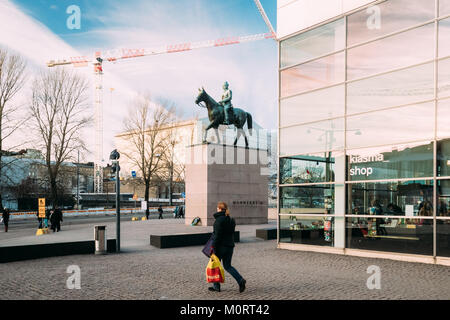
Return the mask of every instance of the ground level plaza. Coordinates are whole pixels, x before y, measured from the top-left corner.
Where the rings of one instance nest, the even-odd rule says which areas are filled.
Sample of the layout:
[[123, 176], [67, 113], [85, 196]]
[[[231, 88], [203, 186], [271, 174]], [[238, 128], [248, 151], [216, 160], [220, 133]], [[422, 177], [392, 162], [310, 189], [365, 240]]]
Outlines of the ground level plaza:
[[435, 263], [450, 258], [450, 44], [450, 0], [420, 0], [354, 1], [342, 0], [343, 6], [332, 15], [318, 7], [306, 7], [301, 1], [279, 2], [279, 23], [284, 31], [296, 23], [288, 14], [295, 15], [295, 11], [311, 14], [315, 22], [282, 36], [279, 43], [279, 225], [279, 247], [283, 248], [369, 255], [379, 252], [390, 258], [417, 260]]
[[[255, 237], [255, 228], [275, 226], [276, 220], [261, 226], [238, 225], [237, 230], [241, 231], [241, 242], [236, 245], [232, 264], [247, 280], [247, 290], [240, 294], [237, 285], [226, 272], [221, 293], [207, 291], [208, 285], [205, 280], [205, 270], [208, 260], [201, 251], [202, 246], [167, 249], [159, 249], [149, 245], [149, 234], [165, 232], [170, 233], [211, 231], [212, 227], [187, 227], [181, 219], [152, 219], [147, 221], [129, 221], [121, 223], [122, 253], [103, 255], [78, 255], [32, 260], [0, 264], [1, 275], [2, 299], [157, 299], [183, 299], [192, 300], [219, 299], [273, 299], [288, 300], [311, 299], [356, 299], [360, 300], [393, 299], [450, 299], [450, 269], [446, 266], [320, 253], [277, 249], [276, 240], [264, 241]], [[73, 241], [87, 236], [93, 239], [93, 224], [86, 223], [80, 224], [74, 222], [70, 225], [62, 225], [62, 232], [36, 237], [48, 241]], [[0, 243], [17, 244], [30, 241], [35, 231], [34, 227], [19, 229], [12, 223], [9, 233], [0, 232]], [[67, 273], [69, 266], [78, 266], [81, 272], [80, 289], [67, 289], [67, 280], [73, 274]], [[367, 282], [371, 275], [367, 271], [370, 266], [380, 267], [381, 289], [368, 289]], [[115, 222], [106, 223], [108, 237], [114, 238]]]

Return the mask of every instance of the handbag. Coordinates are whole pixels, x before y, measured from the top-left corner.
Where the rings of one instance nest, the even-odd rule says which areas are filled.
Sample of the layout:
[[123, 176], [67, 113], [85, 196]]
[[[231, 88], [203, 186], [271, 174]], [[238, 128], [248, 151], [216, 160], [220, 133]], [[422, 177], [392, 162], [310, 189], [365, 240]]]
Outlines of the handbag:
[[206, 279], [208, 283], [224, 283], [225, 278], [224, 274], [224, 270], [222, 266], [218, 257], [214, 254], [212, 254], [206, 269]]
[[207, 242], [202, 250], [203, 253], [209, 258], [210, 258], [210, 254], [211, 252], [212, 246], [214, 239], [214, 234], [212, 234], [210, 238]]

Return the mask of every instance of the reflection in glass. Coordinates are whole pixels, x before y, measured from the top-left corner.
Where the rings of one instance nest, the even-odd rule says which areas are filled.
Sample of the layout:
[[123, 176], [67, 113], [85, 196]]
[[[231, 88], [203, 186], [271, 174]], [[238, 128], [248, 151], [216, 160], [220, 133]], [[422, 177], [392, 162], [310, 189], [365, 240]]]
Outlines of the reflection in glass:
[[417, 143], [413, 144], [399, 145], [384, 147], [380, 147], [365, 149], [347, 150], [348, 160], [348, 180], [351, 181], [409, 178], [428, 177], [433, 177], [433, 143]]
[[423, 65], [361, 80], [347, 84], [347, 114], [357, 113], [379, 109], [387, 107], [403, 105], [421, 101], [429, 100], [434, 98], [434, 62]]
[[434, 102], [430, 102], [420, 104], [380, 111], [372, 112], [362, 115], [347, 117], [347, 130], [360, 130], [361, 134], [357, 135], [350, 131], [347, 134], [347, 148], [354, 148], [380, 145], [384, 145], [429, 139], [430, 140], [434, 138]]
[[336, 86], [319, 90], [280, 100], [280, 123], [281, 127], [286, 126], [316, 121], [344, 115], [345, 109], [345, 88], [343, 84]]
[[326, 246], [334, 246], [334, 217], [304, 217], [296, 215], [290, 216], [286, 216], [280, 215], [280, 243], [291, 243]]
[[[354, 13], [347, 18], [348, 30], [348, 37], [347, 41], [349, 46], [398, 31], [430, 20], [435, 18], [435, 6], [434, 1], [426, 0], [389, 0]], [[398, 17], [401, 13], [401, 18]]]
[[304, 125], [285, 128], [280, 128], [280, 156], [304, 154], [309, 153], [336, 150], [342, 150], [344, 146], [344, 118], [338, 118], [336, 119], [330, 120]]
[[437, 256], [450, 257], [450, 220], [443, 220], [437, 219], [437, 227], [436, 242], [437, 240], [436, 246], [437, 244], [436, 252]]
[[345, 45], [345, 23], [344, 19], [338, 20], [285, 40], [281, 42], [281, 58], [281, 68], [303, 62], [325, 54], [344, 49]]
[[438, 22], [439, 26], [439, 35], [438, 37], [439, 43], [438, 47], [439, 57], [444, 57], [450, 55], [450, 18], [446, 18], [448, 19], [441, 20]]
[[281, 187], [280, 190], [280, 213], [289, 214], [334, 214], [334, 185], [310, 185], [308, 186], [303, 186]]
[[438, 98], [450, 97], [450, 58], [447, 59], [439, 60], [438, 63]]
[[446, 217], [450, 216], [450, 180], [437, 180], [437, 216]]
[[347, 236], [346, 247], [354, 249], [382, 251], [394, 252], [412, 254], [433, 255], [433, 222], [424, 224], [425, 219], [408, 219], [400, 218], [396, 219], [376, 218], [365, 218], [355, 217], [353, 218], [347, 218], [346, 225], [346, 232]]
[[420, 63], [434, 58], [434, 24], [432, 23], [421, 27], [357, 47], [348, 50], [347, 59], [347, 74], [348, 80], [350, 80], [390, 70]]
[[285, 158], [280, 158], [279, 168], [280, 172], [280, 178], [281, 184], [317, 183], [318, 182], [334, 182], [334, 164], [335, 162], [333, 157], [331, 157], [331, 152], [327, 152], [328, 157], [318, 156], [312, 156], [308, 155]]
[[403, 181], [362, 183], [348, 184], [348, 194], [347, 213], [358, 215], [378, 215], [419, 216], [424, 216], [426, 217], [433, 216], [433, 185], [432, 180], [419, 180], [415, 181]]
[[337, 53], [339, 54], [332, 55], [281, 71], [281, 97], [291, 96], [302, 92], [327, 86], [345, 81], [345, 64], [344, 66], [345, 57], [345, 53]]
[[450, 0], [439, 0], [439, 16], [442, 16], [450, 14]]
[[438, 101], [437, 112], [437, 138], [443, 138], [450, 137], [450, 99], [444, 99], [446, 100], [442, 100]]
[[446, 176], [450, 176], [450, 139], [446, 139], [438, 141], [437, 142], [437, 176], [441, 176], [442, 177]]

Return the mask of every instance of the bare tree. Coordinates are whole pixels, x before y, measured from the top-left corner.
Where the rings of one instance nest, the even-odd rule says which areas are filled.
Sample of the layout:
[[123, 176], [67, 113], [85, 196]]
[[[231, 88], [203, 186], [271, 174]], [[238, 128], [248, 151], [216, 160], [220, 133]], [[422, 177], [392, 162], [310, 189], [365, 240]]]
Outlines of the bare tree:
[[74, 151], [81, 149], [85, 150], [85, 145], [81, 138], [80, 131], [91, 123], [91, 116], [88, 108], [87, 97], [88, 82], [82, 77], [74, 73], [71, 73], [62, 68], [57, 68], [42, 74], [34, 81], [32, 89], [32, 99], [30, 109], [35, 129], [39, 138], [38, 145], [43, 151], [45, 158], [52, 198], [52, 203], [54, 207], [57, 203], [58, 195], [58, 187], [57, 183], [62, 163], [70, 159], [74, 155]]
[[[124, 138], [128, 142], [130, 146], [129, 150], [121, 150], [121, 153], [126, 157], [139, 169], [145, 188], [145, 193], [144, 197], [146, 202], [148, 201], [151, 182], [160, 172], [164, 166], [164, 158], [166, 157], [167, 145], [166, 141], [167, 137], [167, 127], [173, 118], [173, 114], [172, 110], [168, 110], [161, 106], [151, 103], [149, 96], [142, 98], [136, 98], [131, 107], [130, 113], [124, 122], [124, 126], [127, 133]], [[147, 206], [146, 215], [150, 212]]]
[[0, 209], [3, 209], [2, 200], [2, 189], [6, 184], [4, 180], [8, 178], [7, 176], [3, 176], [2, 173], [6, 167], [10, 166], [14, 160], [9, 161], [5, 163], [2, 158], [5, 146], [4, 141], [14, 133], [19, 127], [23, 123], [23, 119], [18, 119], [14, 116], [18, 113], [19, 106], [12, 104], [12, 100], [23, 87], [25, 83], [25, 71], [26, 63], [19, 55], [11, 54], [5, 49], [0, 48]]

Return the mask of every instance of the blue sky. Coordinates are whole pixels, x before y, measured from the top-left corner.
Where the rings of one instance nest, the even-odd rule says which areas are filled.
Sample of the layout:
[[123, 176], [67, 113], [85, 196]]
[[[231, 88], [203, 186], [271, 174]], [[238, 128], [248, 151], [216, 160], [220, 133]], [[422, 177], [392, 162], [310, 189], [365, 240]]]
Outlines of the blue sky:
[[[125, 1], [117, 0], [12, 0], [24, 13], [43, 24], [64, 41], [75, 48], [88, 52], [98, 48], [109, 48], [111, 38], [104, 37], [96, 31], [105, 30], [122, 30], [138, 26], [140, 30], [157, 31], [165, 36], [166, 42], [176, 42], [207, 40], [211, 37], [215, 38], [240, 35], [255, 34], [268, 31], [252, 0], [129, 0]], [[72, 5], [77, 5], [81, 11], [81, 29], [69, 30], [66, 26], [66, 21], [69, 16], [65, 10]], [[276, 24], [276, 0], [262, 0], [261, 2], [274, 28]], [[193, 26], [203, 26], [204, 32], [190, 32]], [[160, 39], [156, 39], [147, 46], [162, 44]]]
[[[36, 69], [45, 68], [45, 62], [50, 59], [68, 57], [78, 54], [91, 55], [93, 51], [127, 47], [150, 47], [183, 42], [209, 40], [230, 36], [241, 36], [269, 32], [252, 0], [52, 0], [6, 0], [6, 4], [0, 4], [0, 27], [5, 31], [5, 37], [0, 37], [0, 45], [6, 46], [25, 55]], [[126, 115], [127, 106], [135, 94], [150, 93], [152, 97], [168, 99], [174, 102], [186, 118], [192, 117], [197, 111], [201, 117], [206, 115], [193, 104], [198, 87], [203, 86], [217, 100], [220, 96], [222, 83], [227, 79], [233, 92], [234, 105], [252, 113], [255, 121], [269, 129], [275, 128], [277, 121], [277, 44], [272, 39], [216, 48], [206, 48], [186, 52], [132, 59], [104, 66], [105, 109], [104, 132], [106, 150], [113, 142], [113, 136], [121, 131], [123, 119]], [[81, 30], [71, 30], [66, 27], [67, 14], [66, 10], [69, 5], [78, 5], [81, 11]], [[274, 28], [276, 29], [276, 0], [260, 0]], [[114, 86], [114, 103], [109, 103], [108, 90]]]

